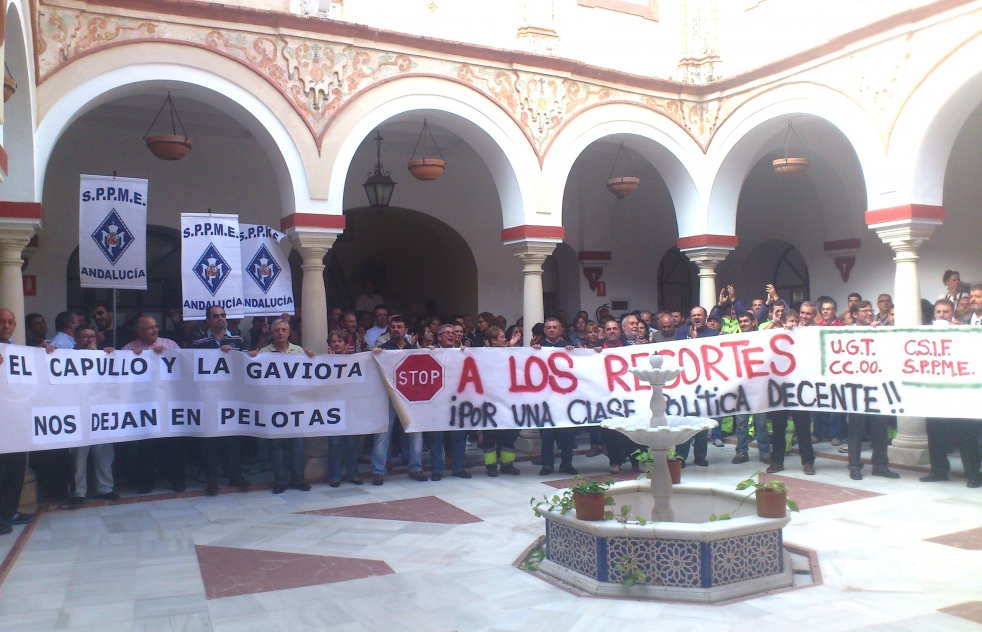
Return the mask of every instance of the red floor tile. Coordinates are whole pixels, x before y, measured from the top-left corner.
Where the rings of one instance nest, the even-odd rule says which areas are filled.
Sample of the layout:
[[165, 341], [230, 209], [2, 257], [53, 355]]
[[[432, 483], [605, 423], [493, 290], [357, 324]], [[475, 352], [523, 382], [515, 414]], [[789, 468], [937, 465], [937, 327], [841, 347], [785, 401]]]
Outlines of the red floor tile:
[[395, 573], [385, 562], [374, 560], [302, 554], [211, 546], [195, 546], [207, 599], [212, 599], [332, 583]]
[[401, 500], [366, 504], [302, 512], [308, 514], [416, 522], [447, 524], [469, 524], [483, 521], [481, 519], [456, 507], [436, 497], [430, 496]]
[[882, 496], [880, 493], [818, 482], [797, 478], [764, 474], [763, 480], [777, 479], [784, 482], [788, 490], [788, 497], [796, 502], [800, 509], [808, 509], [875, 497]]
[[982, 601], [972, 601], [939, 609], [939, 611], [976, 623], [982, 624]]
[[[926, 541], [963, 549], [968, 550], [982, 550], [982, 528], [977, 528], [969, 530], [957, 532], [931, 538], [927, 538]], [[973, 604], [979, 602], [969, 602]]]

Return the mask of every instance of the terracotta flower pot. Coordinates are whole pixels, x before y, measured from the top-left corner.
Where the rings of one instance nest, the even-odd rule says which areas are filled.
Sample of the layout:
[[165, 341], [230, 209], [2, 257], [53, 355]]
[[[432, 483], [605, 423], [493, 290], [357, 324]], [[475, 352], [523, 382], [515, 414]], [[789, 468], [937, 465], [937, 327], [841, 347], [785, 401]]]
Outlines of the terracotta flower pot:
[[3, 96], [4, 102], [7, 102], [13, 95], [16, 91], [17, 87], [16, 83], [12, 77], [6, 76], [4, 77]]
[[606, 185], [610, 192], [615, 195], [618, 199], [622, 199], [635, 192], [638, 188], [640, 183], [640, 179], [636, 177], [621, 176], [608, 179]]
[[424, 158], [422, 159], [416, 159], [409, 161], [408, 168], [412, 175], [417, 179], [421, 181], [429, 181], [434, 180], [442, 174], [447, 163], [443, 160], [434, 158]]
[[681, 483], [682, 463], [681, 461], [673, 459], [669, 459], [667, 462], [671, 478], [673, 484], [677, 484]]
[[603, 519], [605, 508], [605, 493], [591, 494], [584, 494], [574, 493], [573, 496], [576, 518], [585, 521], [598, 521]]
[[806, 158], [796, 157], [788, 157], [773, 160], [773, 168], [778, 175], [797, 175], [803, 172], [808, 168], [810, 163]]
[[757, 513], [759, 517], [768, 518], [783, 518], [786, 514], [786, 510], [787, 492], [785, 492], [768, 489], [766, 490], [756, 490], [755, 494], [756, 498]]
[[149, 136], [145, 139], [148, 147], [155, 156], [162, 160], [179, 160], [186, 156], [190, 150], [192, 145], [190, 137], [164, 134], [160, 135]]

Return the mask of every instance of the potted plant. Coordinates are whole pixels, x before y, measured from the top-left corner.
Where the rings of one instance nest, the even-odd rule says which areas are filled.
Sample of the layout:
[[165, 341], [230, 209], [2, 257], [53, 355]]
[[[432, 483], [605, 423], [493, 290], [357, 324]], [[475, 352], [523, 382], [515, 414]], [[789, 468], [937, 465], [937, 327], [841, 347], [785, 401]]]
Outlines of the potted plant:
[[577, 519], [587, 521], [598, 521], [604, 519], [605, 503], [605, 492], [614, 481], [601, 482], [593, 480], [578, 482], [570, 490], [572, 497]]
[[[788, 498], [786, 485], [781, 481], [774, 479], [764, 482], [761, 478], [762, 472], [757, 471], [749, 478], [740, 482], [736, 487], [737, 491], [742, 491], [750, 489], [756, 498], [757, 516], [765, 518], [783, 518], [786, 514], [786, 508], [796, 512], [800, 511], [796, 502]], [[730, 519], [733, 513], [739, 509], [750, 495], [749, 493], [732, 512], [725, 513], [718, 515], [714, 514], [710, 515], [710, 522]], [[754, 476], [758, 477], [755, 482]]]
[[541, 517], [541, 510], [558, 511], [563, 516], [571, 509], [575, 509], [577, 519], [587, 521], [597, 521], [605, 519], [605, 506], [614, 504], [612, 499], [605, 498], [605, 491], [614, 483], [613, 479], [602, 482], [591, 480], [584, 480], [576, 484], [551, 498], [544, 496], [540, 501], [533, 497], [530, 502], [536, 516]]
[[[671, 478], [673, 484], [677, 484], [681, 483], [682, 460], [678, 459], [674, 449], [669, 449], [667, 453], [667, 462]], [[651, 468], [653, 465], [653, 453], [649, 450], [637, 450], [630, 456], [637, 461], [639, 465], [644, 465], [646, 469], [645, 477], [651, 479]]]
[[738, 484], [736, 490], [741, 491], [752, 488], [756, 497], [757, 512], [758, 516], [766, 518], [783, 518], [786, 514], [785, 507], [795, 512], [799, 511], [797, 504], [788, 497], [786, 485], [781, 480], [772, 479], [763, 483], [761, 472], [757, 472], [757, 481], [754, 480], [754, 475]]

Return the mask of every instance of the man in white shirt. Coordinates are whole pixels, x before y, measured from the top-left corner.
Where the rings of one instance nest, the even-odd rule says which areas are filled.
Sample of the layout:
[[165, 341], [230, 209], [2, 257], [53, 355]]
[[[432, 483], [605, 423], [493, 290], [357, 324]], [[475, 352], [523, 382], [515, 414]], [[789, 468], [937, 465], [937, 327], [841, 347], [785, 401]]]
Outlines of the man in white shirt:
[[377, 305], [374, 309], [374, 326], [365, 332], [365, 339], [369, 346], [374, 348], [380, 336], [386, 333], [388, 329], [388, 312], [386, 307], [382, 305]]
[[[186, 460], [185, 439], [181, 437], [166, 437], [134, 441], [125, 449], [136, 449], [136, 491], [141, 494], [147, 494], [154, 490], [157, 479], [158, 464], [160, 474], [169, 481], [171, 489], [178, 493], [186, 490]], [[152, 316], [142, 316], [136, 319], [134, 327], [137, 338], [121, 347], [125, 351], [132, 351], [138, 355], [150, 349], [159, 354], [166, 350], [177, 350], [181, 347], [171, 339], [159, 337], [159, 327], [157, 321]], [[113, 347], [107, 346], [105, 350], [111, 354]]]
[[[304, 480], [305, 464], [303, 438], [277, 438], [270, 441], [270, 459], [273, 465], [274, 475], [273, 494], [281, 494], [289, 487], [302, 491], [309, 491], [312, 487]], [[309, 357], [314, 357], [314, 352], [306, 350], [302, 347], [289, 342], [290, 332], [290, 324], [286, 319], [280, 318], [273, 323], [270, 328], [272, 343], [258, 350], [248, 352], [248, 356], [255, 357], [260, 353], [305, 354]], [[284, 454], [290, 462], [289, 470], [284, 462]]]
[[74, 336], [74, 332], [77, 325], [75, 313], [66, 311], [58, 314], [55, 319], [56, 333], [48, 343], [53, 347], [59, 349], [74, 349], [76, 344]]
[[[950, 463], [948, 457], [954, 443], [958, 444], [968, 488], [982, 488], [982, 452], [979, 447], [979, 440], [982, 435], [982, 421], [969, 419], [929, 418], [926, 424], [930, 465], [930, 473], [920, 478], [920, 482], [937, 482], [949, 480]], [[949, 299], [943, 298], [935, 302], [934, 320], [933, 325], [942, 327], [951, 326], [954, 308], [953, 304]], [[970, 296], [972, 303], [972, 319], [976, 318], [979, 311], [975, 304], [982, 304], [982, 285], [972, 286]]]
[[374, 294], [375, 290], [374, 284], [372, 280], [365, 280], [364, 285], [364, 293], [356, 299], [355, 307], [355, 311], [360, 312], [372, 312], [376, 306], [385, 302], [381, 296]]
[[966, 324], [973, 325], [982, 325], [982, 285], [972, 285], [970, 292], [970, 302], [971, 310], [966, 321]]

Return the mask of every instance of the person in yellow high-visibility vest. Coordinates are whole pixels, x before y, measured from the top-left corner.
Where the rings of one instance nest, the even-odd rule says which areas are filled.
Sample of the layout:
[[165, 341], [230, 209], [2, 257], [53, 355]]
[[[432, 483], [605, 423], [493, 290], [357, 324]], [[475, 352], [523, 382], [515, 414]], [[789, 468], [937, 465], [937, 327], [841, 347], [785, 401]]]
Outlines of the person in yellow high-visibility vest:
[[[519, 476], [520, 472], [514, 464], [515, 460], [515, 443], [521, 430], [513, 429], [503, 430], [482, 430], [480, 446], [484, 454], [484, 461], [488, 476], [493, 477], [498, 476], [499, 470], [498, 463], [500, 450], [500, 473]], [[496, 348], [506, 348], [510, 346], [507, 341], [505, 333], [500, 327], [492, 326], [487, 331], [485, 336], [489, 346]]]

